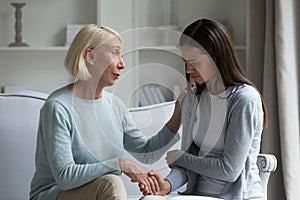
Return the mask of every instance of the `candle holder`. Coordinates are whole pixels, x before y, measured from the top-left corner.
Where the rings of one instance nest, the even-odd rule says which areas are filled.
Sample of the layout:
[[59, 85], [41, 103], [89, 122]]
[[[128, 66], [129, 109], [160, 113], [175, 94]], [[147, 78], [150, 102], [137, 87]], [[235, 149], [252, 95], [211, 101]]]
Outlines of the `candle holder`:
[[27, 4], [23, 3], [11, 3], [11, 5], [15, 7], [15, 20], [16, 18], [15, 25], [15, 32], [16, 30], [15, 38], [15, 42], [9, 44], [8, 46], [11, 47], [17, 47], [21, 46], [28, 47], [29, 45], [23, 42], [22, 41], [22, 37], [21, 33], [22, 27], [22, 13], [21, 8], [25, 6]]

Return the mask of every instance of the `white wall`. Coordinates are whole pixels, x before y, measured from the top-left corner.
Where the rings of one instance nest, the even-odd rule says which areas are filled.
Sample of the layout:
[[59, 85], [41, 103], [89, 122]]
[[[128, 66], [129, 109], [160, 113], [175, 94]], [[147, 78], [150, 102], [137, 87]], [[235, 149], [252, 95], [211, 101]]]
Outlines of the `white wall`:
[[172, 11], [171, 15], [172, 23], [179, 25], [181, 29], [185, 28], [188, 24], [197, 19], [202, 18], [211, 18], [219, 21], [223, 23], [225, 22], [229, 23], [233, 29], [232, 35], [234, 39], [236, 45], [245, 45], [246, 39], [246, 24], [247, 4], [247, 0], [172, 0]]
[[[65, 28], [67, 24], [100, 23], [98, 24], [109, 26], [126, 35], [126, 31], [139, 27], [169, 25], [168, 23], [179, 26], [183, 28], [194, 19], [202, 17], [209, 17], [223, 21], [229, 20], [233, 27], [234, 37], [238, 45], [245, 45], [246, 14], [246, 0], [228, 0], [224, 1], [216, 0], [115, 0], [50, 0], [19, 0], [28, 4], [23, 8], [23, 27], [22, 31], [23, 41], [29, 44], [30, 48], [26, 50], [19, 49], [15, 50], [6, 47], [10, 42], [14, 41], [14, 9], [10, 4], [11, 0], [2, 0], [0, 3], [0, 27], [6, 27], [0, 29], [0, 86], [11, 85], [21, 85], [33, 90], [49, 93], [55, 89], [64, 85], [73, 80], [66, 71], [63, 65], [67, 48], [63, 48], [65, 41]], [[122, 74], [127, 74], [118, 84], [118, 93], [124, 100], [128, 102], [128, 98], [133, 98], [132, 106], [137, 104], [137, 97], [132, 97], [132, 92], [136, 90], [143, 81], [148, 80], [154, 80], [165, 81], [169, 89], [179, 81], [171, 75], [165, 74], [161, 74], [155, 70], [148, 73], [139, 73], [139, 70], [134, 70], [134, 68], [146, 64], [154, 63], [152, 67], [163, 65], [172, 68], [176, 72], [184, 74], [182, 63], [180, 56], [176, 55], [165, 54], [160, 50], [155, 51], [151, 50], [141, 50], [125, 57], [127, 67]], [[163, 44], [165, 35], [158, 35], [155, 45], [167, 45]], [[131, 44], [125, 37], [125, 48], [135, 48], [134, 40]], [[243, 48], [240, 52], [240, 56], [245, 58], [245, 52]], [[145, 42], [149, 37], [140, 37], [141, 41]], [[117, 88], [110, 88], [111, 91]]]
[[15, 33], [15, 8], [9, 4], [12, 2], [25, 2], [26, 4], [22, 9], [22, 31], [23, 41], [27, 43], [32, 47], [64, 46], [65, 37], [65, 25], [73, 23], [77, 24], [88, 23], [96, 23], [97, 16], [96, 9], [97, 9], [96, 0], [84, 0], [86, 1], [78, 0], [36, 0], [0, 0], [0, 47], [6, 47], [9, 43], [14, 41]]
[[[0, 54], [0, 86], [15, 85], [23, 86], [28, 89], [35, 90], [42, 92], [49, 93], [55, 89], [73, 80], [63, 66], [67, 49], [63, 47], [65, 43], [65, 28], [67, 24], [96, 23], [97, 15], [96, 11], [97, 7], [97, 0], [85, 0], [87, 1], [77, 0], [22, 0], [17, 1], [9, 0], [0, 0]], [[25, 2], [26, 4], [22, 9], [22, 41], [30, 45], [30, 48], [23, 49], [6, 48], [8, 44], [15, 41], [15, 9], [9, 4], [12, 2]]]
[[55, 89], [73, 80], [73, 79], [68, 73], [65, 69], [63, 65], [66, 50], [53, 51], [49, 50], [25, 51], [19, 51], [15, 50], [9, 51], [0, 51], [0, 58], [1, 62], [0, 67], [0, 86], [22, 86], [28, 89], [42, 92], [49, 93]]

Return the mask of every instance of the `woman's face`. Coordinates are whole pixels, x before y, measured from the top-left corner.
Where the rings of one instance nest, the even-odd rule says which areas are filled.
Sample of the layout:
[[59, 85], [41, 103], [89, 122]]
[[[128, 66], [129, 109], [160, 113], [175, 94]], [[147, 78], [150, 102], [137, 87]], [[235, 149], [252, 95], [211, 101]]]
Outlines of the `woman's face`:
[[180, 48], [181, 54], [184, 61], [186, 65], [186, 73], [189, 74], [191, 79], [200, 84], [201, 84], [207, 81], [212, 80], [216, 73], [216, 68], [215, 64], [213, 60], [208, 53], [204, 52], [200, 49], [199, 48], [188, 45], [181, 45]]
[[125, 68], [124, 62], [122, 56], [122, 44], [120, 40], [116, 37], [108, 43], [102, 45], [92, 50], [93, 54], [93, 65], [90, 69], [92, 70], [91, 75], [94, 77], [95, 72], [96, 73], [96, 77], [100, 78], [99, 83], [102, 87], [111, 86], [114, 84], [115, 80], [117, 80], [120, 76], [120, 71]]

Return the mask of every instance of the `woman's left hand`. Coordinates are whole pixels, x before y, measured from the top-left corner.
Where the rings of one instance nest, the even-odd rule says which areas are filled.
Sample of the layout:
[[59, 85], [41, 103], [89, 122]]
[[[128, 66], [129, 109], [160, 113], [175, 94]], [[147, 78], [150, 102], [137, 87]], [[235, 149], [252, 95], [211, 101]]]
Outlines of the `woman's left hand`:
[[176, 156], [178, 151], [179, 150], [173, 150], [168, 152], [167, 151], [167, 155], [166, 160], [169, 167], [172, 168], [174, 167], [174, 163], [175, 161], [178, 157]]

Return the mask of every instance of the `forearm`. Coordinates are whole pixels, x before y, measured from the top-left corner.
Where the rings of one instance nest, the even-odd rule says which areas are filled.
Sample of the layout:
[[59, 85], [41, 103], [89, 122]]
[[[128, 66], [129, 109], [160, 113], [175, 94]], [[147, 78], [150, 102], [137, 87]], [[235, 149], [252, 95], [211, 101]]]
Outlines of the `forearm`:
[[167, 151], [177, 142], [178, 142], [180, 138], [179, 134], [175, 135], [173, 134], [167, 126], [164, 126], [160, 132], [149, 139], [145, 137], [137, 136], [133, 136], [129, 134], [125, 134], [124, 141], [124, 146], [127, 151], [133, 156], [140, 161], [144, 163], [148, 163], [150, 164], [160, 159], [164, 154]]
[[57, 183], [60, 189], [65, 190], [72, 189], [83, 185], [95, 179], [96, 178], [108, 173], [118, 174], [122, 173], [118, 170], [118, 165], [117, 160], [113, 160], [115, 161], [110, 161], [105, 164], [103, 163], [81, 164], [70, 163], [60, 170], [55, 170], [53, 174], [54, 174]]
[[166, 124], [169, 129], [175, 134], [177, 133], [181, 125], [181, 110], [180, 106], [181, 106], [179, 102], [177, 101], [176, 100], [175, 107], [173, 114], [170, 119], [167, 123], [168, 124]]
[[219, 157], [200, 157], [187, 153], [183, 153], [175, 162], [175, 166], [181, 167], [194, 172], [194, 173], [203, 175], [211, 178], [218, 179], [229, 182], [232, 182], [236, 180], [240, 174], [240, 167], [245, 165], [242, 163], [240, 163], [236, 157], [231, 163], [230, 159], [223, 157], [225, 156]]
[[178, 189], [182, 186], [187, 182], [187, 179], [186, 170], [182, 168], [177, 167], [173, 167], [172, 169], [165, 179], [168, 180], [168, 181], [170, 185], [170, 191], [168, 192], [172, 192]]

